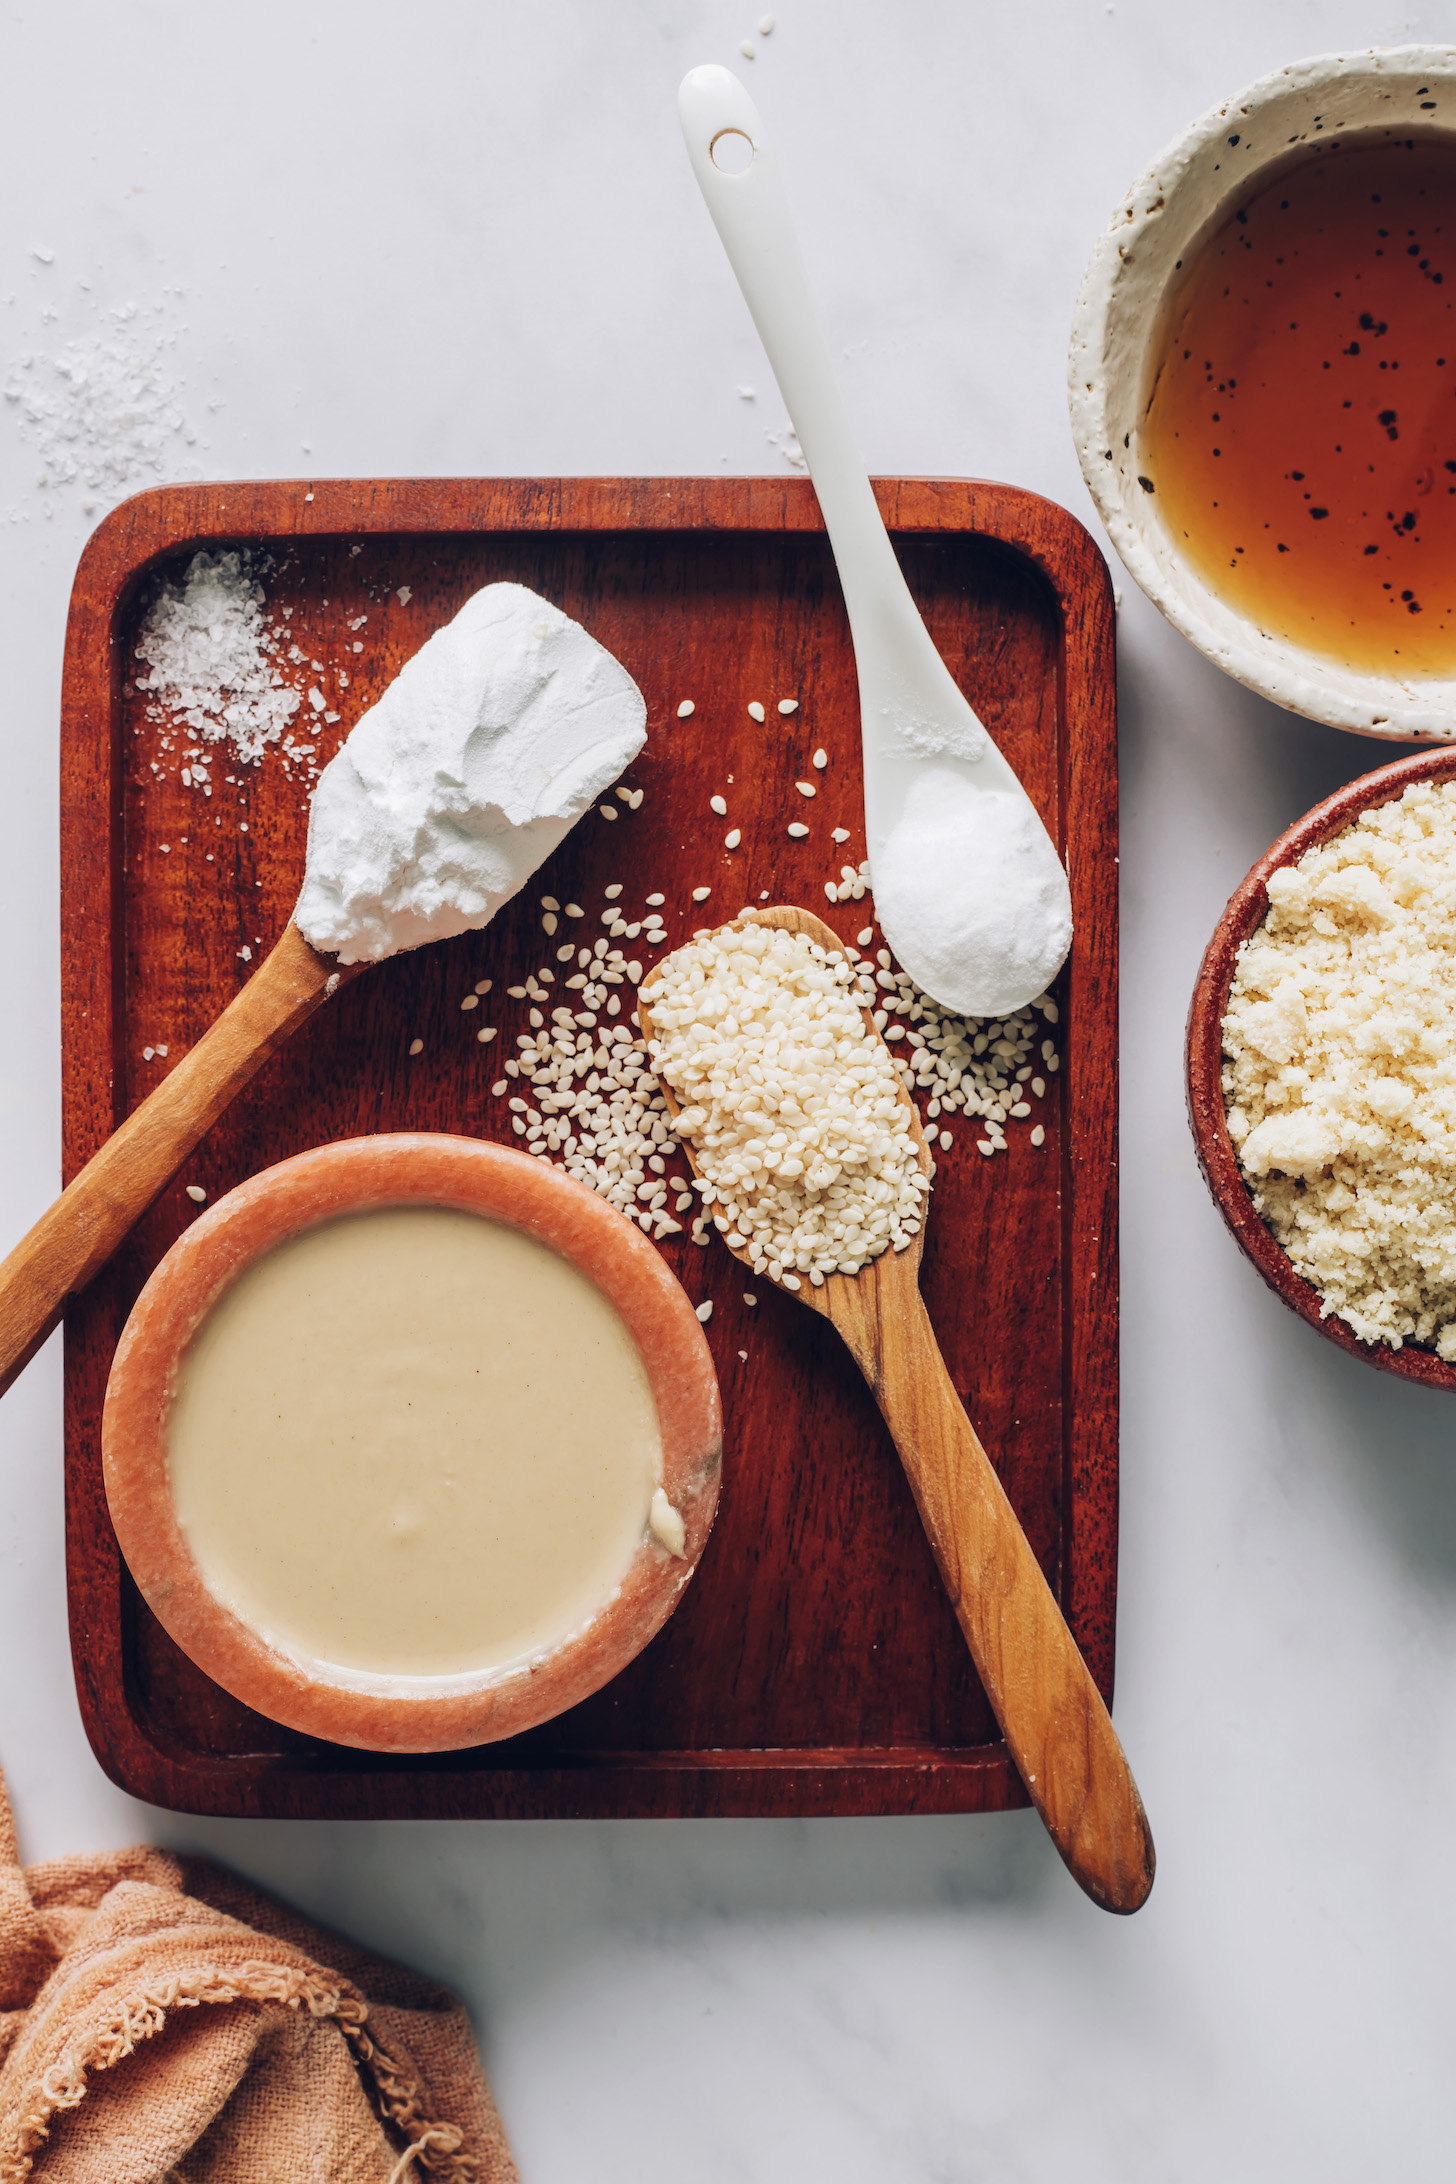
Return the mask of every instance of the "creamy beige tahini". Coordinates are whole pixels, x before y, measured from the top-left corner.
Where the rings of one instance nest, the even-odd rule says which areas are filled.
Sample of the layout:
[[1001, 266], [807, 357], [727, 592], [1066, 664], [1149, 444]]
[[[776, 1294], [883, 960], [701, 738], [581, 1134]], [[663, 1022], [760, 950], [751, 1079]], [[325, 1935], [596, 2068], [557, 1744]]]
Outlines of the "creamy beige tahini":
[[183, 1357], [167, 1432], [175, 1512], [210, 1591], [247, 1623], [284, 1649], [353, 1670], [412, 1675], [463, 1673], [544, 1649], [589, 1617], [613, 1592], [645, 1535], [663, 1461], [656, 1408], [640, 1354], [618, 1314], [577, 1269], [522, 1232], [470, 1212], [403, 1205], [335, 1218], [276, 1248], [245, 1271], [209, 1314]]

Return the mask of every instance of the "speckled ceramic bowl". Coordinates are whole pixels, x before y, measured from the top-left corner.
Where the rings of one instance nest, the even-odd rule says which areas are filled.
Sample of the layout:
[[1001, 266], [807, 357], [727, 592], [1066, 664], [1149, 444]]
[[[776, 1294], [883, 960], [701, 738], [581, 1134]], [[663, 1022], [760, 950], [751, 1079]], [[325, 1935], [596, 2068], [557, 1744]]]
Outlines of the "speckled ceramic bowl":
[[[515, 1735], [579, 1703], [627, 1665], [665, 1622], [695, 1571], [716, 1511], [722, 1440], [718, 1384], [702, 1328], [683, 1289], [646, 1237], [595, 1194], [546, 1163], [497, 1145], [444, 1135], [400, 1134], [344, 1141], [305, 1153], [257, 1175], [220, 1199], [174, 1244], [148, 1282], [127, 1322], [110, 1374], [102, 1426], [106, 1491], [121, 1550], [145, 1600], [178, 1645], [223, 1688], [266, 1717], [317, 1738], [370, 1750], [416, 1752], [459, 1749]], [[275, 1246], [322, 1221], [375, 1207], [407, 1203], [458, 1208], [512, 1224], [576, 1266], [618, 1312], [638, 1347], [655, 1398], [663, 1446], [664, 1490], [685, 1521], [685, 1553], [680, 1560], [647, 1534], [614, 1593], [592, 1620], [549, 1650], [489, 1670], [436, 1676], [360, 1673], [275, 1648], [210, 1593], [177, 1521], [167, 1475], [167, 1425], [179, 1363], [188, 1342], [219, 1297], [248, 1266]]]
[[1072, 422], [1081, 468], [1115, 547], [1132, 576], [1171, 622], [1214, 662], [1245, 685], [1297, 713], [1368, 736], [1402, 740], [1456, 736], [1456, 679], [1383, 677], [1350, 669], [1269, 633], [1211, 590], [1187, 562], [1140, 479], [1148, 470], [1138, 445], [1169, 306], [1183, 263], [1264, 175], [1311, 145], [1359, 133], [1368, 141], [1413, 129], [1456, 133], [1456, 46], [1414, 46], [1311, 58], [1281, 69], [1204, 115], [1169, 146], [1128, 192], [1088, 262], [1075, 312], [1068, 370]]
[[1222, 1083], [1222, 1030], [1239, 950], [1261, 924], [1268, 909], [1267, 881], [1274, 871], [1298, 861], [1308, 850], [1346, 831], [1364, 810], [1397, 799], [1413, 782], [1456, 780], [1456, 750], [1448, 749], [1408, 757], [1357, 779], [1311, 810], [1272, 845], [1234, 892], [1205, 953], [1191, 1001], [1187, 1027], [1186, 1063], [1188, 1109], [1199, 1164], [1218, 1209], [1236, 1240], [1275, 1293], [1325, 1338], [1377, 1368], [1431, 1387], [1456, 1392], [1456, 1366], [1443, 1362], [1433, 1351], [1408, 1344], [1398, 1350], [1362, 1340], [1340, 1318], [1321, 1316], [1321, 1294], [1300, 1275], [1256, 1211], [1227, 1128]]

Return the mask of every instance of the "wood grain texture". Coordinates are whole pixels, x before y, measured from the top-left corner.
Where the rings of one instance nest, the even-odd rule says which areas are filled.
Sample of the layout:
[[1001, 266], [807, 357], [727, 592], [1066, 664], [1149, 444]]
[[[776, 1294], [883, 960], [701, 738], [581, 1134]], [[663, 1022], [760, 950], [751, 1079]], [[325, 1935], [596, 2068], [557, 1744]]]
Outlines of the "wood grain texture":
[[1257, 1212], [1228, 1132], [1222, 1086], [1223, 1054], [1222, 1030], [1239, 951], [1263, 921], [1268, 908], [1268, 881], [1272, 873], [1351, 827], [1363, 810], [1398, 798], [1412, 782], [1456, 780], [1456, 750], [1425, 751], [1380, 768], [1342, 787], [1286, 830], [1250, 870], [1232, 896], [1206, 950], [1190, 1002], [1185, 1057], [1188, 1112], [1200, 1169], [1226, 1225], [1270, 1288], [1325, 1339], [1376, 1368], [1430, 1387], [1456, 1393], [1456, 1367], [1412, 1342], [1398, 1349], [1361, 1339], [1341, 1318], [1321, 1316], [1321, 1293], [1299, 1273]]
[[[679, 1238], [662, 1247], [694, 1299], [706, 1298], [725, 1409], [724, 1489], [716, 1531], [688, 1600], [632, 1668], [572, 1714], [488, 1752], [384, 1764], [275, 1729], [202, 1678], [146, 1613], [120, 1564], [101, 1489], [97, 1430], [109, 1359], [133, 1297], [192, 1212], [183, 1181], [218, 1192], [290, 1152], [363, 1131], [423, 1129], [507, 1136], [510, 1118], [489, 1085], [522, 1020], [506, 1003], [496, 1049], [478, 1046], [459, 999], [486, 976], [500, 989], [549, 957], [536, 895], [580, 901], [595, 920], [607, 881], [667, 893], [668, 943], [752, 900], [815, 900], [840, 861], [863, 857], [856, 688], [847, 625], [812, 489], [805, 480], [358, 481], [171, 488], [141, 496], [109, 516], [82, 556], [68, 629], [63, 728], [64, 1089], [66, 1174], [74, 1173], [212, 1021], [289, 918], [302, 867], [307, 783], [281, 766], [217, 767], [211, 801], [155, 773], [159, 730], [134, 684], [133, 641], [150, 571], [181, 569], [199, 543], [267, 542], [269, 611], [291, 608], [299, 688], [325, 691], [338, 724], [318, 723], [323, 758], [427, 636], [485, 582], [510, 577], [553, 598], [624, 661], [648, 699], [648, 743], [627, 777], [644, 802], [612, 825], [589, 817], [489, 929], [375, 968], [308, 1021], [241, 1093], [67, 1317], [67, 1532], [73, 1647], [83, 1716], [102, 1765], [135, 1794], [185, 1810], [266, 1815], [829, 1813], [998, 1809], [1026, 1801], [946, 1600], [895, 1450], [850, 1358], [827, 1326], [770, 1290], [750, 1314], [740, 1268]], [[998, 1474], [1104, 1697], [1111, 1697], [1116, 1592], [1116, 758], [1112, 604], [1106, 570], [1088, 535], [1065, 511], [1014, 489], [955, 481], [881, 481], [878, 498], [931, 634], [1068, 854], [1078, 941], [1058, 985], [1062, 1066], [1045, 1103], [1046, 1144], [984, 1161], [964, 1139], [942, 1164], [923, 1268], [924, 1296], [957, 1393], [970, 1393]], [[784, 835], [809, 751], [829, 751], [807, 842]], [[716, 789], [738, 800], [744, 848], [730, 855], [706, 804]], [[867, 907], [847, 903], [824, 914], [851, 938]], [[801, 711], [780, 723], [773, 701], [792, 694]]]
[[235, 1095], [348, 972], [310, 947], [290, 921], [276, 946], [210, 1028], [71, 1180], [61, 1195], [0, 1265], [0, 1395], [62, 1319], [66, 1301], [86, 1287]]
[[[885, 1250], [852, 1276], [831, 1273], [818, 1283], [796, 1281], [790, 1295], [833, 1325], [861, 1371], [900, 1455], [938, 1570], [1017, 1771], [1061, 1856], [1083, 1889], [1103, 1908], [1126, 1915], [1142, 1907], [1153, 1885], [1156, 1858], [1146, 1814], [1109, 1715], [945, 1366], [918, 1284], [926, 1227], [902, 1251]], [[746, 910], [724, 930], [759, 924], [798, 933], [834, 954], [840, 938], [815, 914], [795, 905]], [[902, 1084], [900, 1092], [923, 1173], [932, 1169], [917, 1108]], [[772, 1274], [754, 1275], [746, 1247], [729, 1247], [720, 1236], [713, 1247], [728, 1249], [750, 1279], [784, 1285]], [[650, 988], [643, 985], [637, 1012], [650, 1051], [654, 1033]], [[673, 1118], [682, 1111], [672, 1087], [662, 1085]], [[682, 1147], [696, 1174], [702, 1174], [691, 1138]], [[869, 1038], [881, 1039], [867, 1008], [861, 1012]]]

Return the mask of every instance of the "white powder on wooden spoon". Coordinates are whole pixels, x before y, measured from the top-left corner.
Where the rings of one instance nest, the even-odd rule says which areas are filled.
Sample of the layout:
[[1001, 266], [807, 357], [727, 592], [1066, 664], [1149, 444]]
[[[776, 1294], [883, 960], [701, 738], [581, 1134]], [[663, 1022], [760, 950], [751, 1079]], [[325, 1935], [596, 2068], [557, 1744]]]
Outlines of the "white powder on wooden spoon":
[[500, 583], [483, 588], [412, 658], [322, 773], [311, 805], [305, 878], [294, 920], [311, 945], [348, 963], [373, 960], [482, 926], [509, 900], [637, 754], [645, 739], [645, 702], [627, 670], [579, 625], [521, 585]]

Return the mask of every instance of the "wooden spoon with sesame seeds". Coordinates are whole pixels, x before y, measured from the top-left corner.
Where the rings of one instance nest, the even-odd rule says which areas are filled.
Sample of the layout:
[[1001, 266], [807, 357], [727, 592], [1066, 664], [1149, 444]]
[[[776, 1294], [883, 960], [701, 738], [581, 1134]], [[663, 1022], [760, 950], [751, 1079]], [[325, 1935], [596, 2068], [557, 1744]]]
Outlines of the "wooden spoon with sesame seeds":
[[[820, 1287], [806, 1283], [788, 1292], [829, 1320], [844, 1340], [876, 1400], [901, 1457], [933, 1554], [986, 1693], [1032, 1801], [1072, 1875], [1097, 1904], [1128, 1914], [1146, 1901], [1155, 1872], [1155, 1850], [1141, 1800], [1109, 1715], [1020, 1524], [950, 1379], [918, 1288], [924, 1226], [903, 1251], [886, 1250], [852, 1276], [829, 1274]], [[832, 953], [842, 953], [842, 942], [819, 918], [797, 907], [777, 907], [743, 915], [729, 930], [754, 922], [802, 933]], [[929, 1158], [915, 1105], [902, 1089], [922, 1169], [929, 1171]], [[639, 993], [638, 1018], [649, 1048], [653, 1037], [650, 1002]], [[682, 1150], [695, 1175], [700, 1173], [690, 1138], [681, 1139]], [[675, 1120], [681, 1105], [664, 1082], [663, 1097]], [[869, 1035], [879, 1038], [869, 1011], [864, 1012]], [[733, 1253], [748, 1268], [746, 1250]]]

